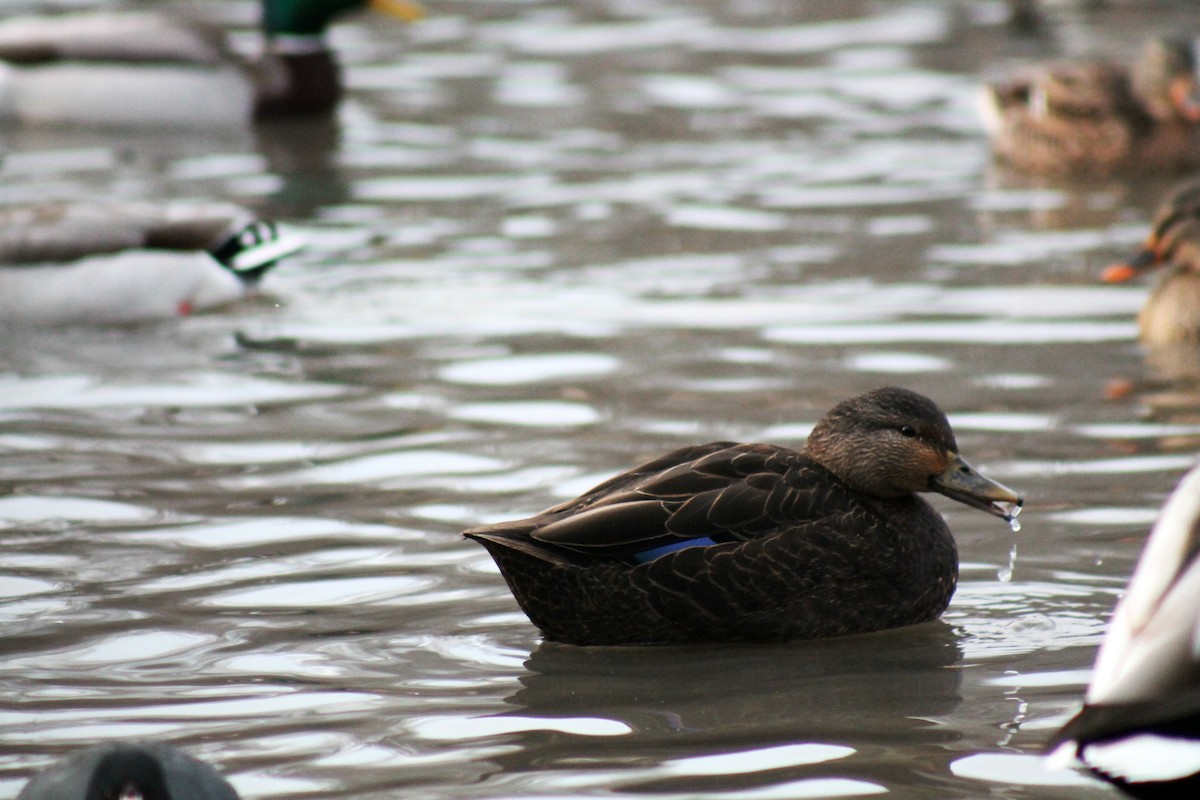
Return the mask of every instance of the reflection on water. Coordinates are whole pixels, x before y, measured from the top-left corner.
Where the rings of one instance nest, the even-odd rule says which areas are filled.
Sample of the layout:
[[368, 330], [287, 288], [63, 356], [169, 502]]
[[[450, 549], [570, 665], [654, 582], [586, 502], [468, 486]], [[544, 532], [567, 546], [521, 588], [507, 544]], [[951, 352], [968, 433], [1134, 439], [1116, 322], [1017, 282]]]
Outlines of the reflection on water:
[[[27, 774], [56, 755], [97, 739], [144, 736], [172, 741], [217, 764], [246, 796], [493, 798], [622, 794], [679, 797], [1088, 797], [1099, 791], [1090, 778], [1039, 767], [1039, 748], [1076, 709], [1105, 623], [1160, 501], [1200, 444], [1197, 354], [1193, 348], [1140, 349], [1134, 319], [1149, 287], [1097, 285], [1098, 269], [1137, 243], [1170, 181], [1044, 183], [990, 165], [972, 105], [977, 81], [1021, 59], [1094, 50], [1124, 57], [1145, 33], [1189, 30], [1195, 15], [1186, 3], [1100, 10], [1057, 6], [1042, 37], [1018, 37], [1003, 24], [1004, 3], [654, 3], [441, 3], [411, 29], [350, 20], [333, 31], [352, 92], [333, 124], [282, 122], [237, 132], [0, 131], [2, 202], [110, 197], [232, 199], [304, 230], [312, 246], [267, 277], [265, 298], [216, 314], [147, 328], [21, 332], [0, 340], [0, 684], [0, 797], [13, 797]], [[980, 469], [1026, 492], [1022, 532], [935, 498], [957, 536], [963, 561], [960, 589], [942, 622], [869, 636], [771, 646], [585, 649], [540, 643], [483, 550], [459, 537], [461, 528], [535, 512], [649, 456], [686, 443], [722, 438], [797, 443], [836, 400], [893, 381], [936, 397]]]

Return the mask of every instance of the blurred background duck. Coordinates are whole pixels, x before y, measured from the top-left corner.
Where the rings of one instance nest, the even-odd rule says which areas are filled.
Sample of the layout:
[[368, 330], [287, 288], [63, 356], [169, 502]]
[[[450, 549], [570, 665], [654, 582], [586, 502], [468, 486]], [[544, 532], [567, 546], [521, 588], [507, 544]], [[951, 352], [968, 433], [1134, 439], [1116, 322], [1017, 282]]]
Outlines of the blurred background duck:
[[248, 124], [253, 118], [327, 114], [337, 106], [343, 91], [339, 67], [326, 39], [326, 30], [337, 15], [368, 7], [409, 20], [419, 17], [420, 9], [408, 0], [262, 0], [263, 53], [255, 63], [244, 63], [227, 48], [223, 32], [199, 22], [155, 12], [97, 12], [11, 18], [0, 23], [0, 123], [43, 124], [179, 126], [227, 127]]
[[238, 800], [238, 794], [228, 782], [212, 767], [168, 745], [145, 742], [114, 742], [94, 746], [74, 753], [51, 765], [33, 777], [17, 796], [17, 800]]
[[1020, 510], [1021, 496], [976, 472], [960, 455], [946, 415], [930, 399], [904, 388], [886, 387], [840, 402], [813, 428], [804, 453], [773, 445], [718, 442], [682, 448], [617, 476], [578, 497], [529, 518], [477, 528], [464, 533], [488, 549], [522, 609], [549, 640], [582, 645], [646, 644], [803, 639], [866, 632], [930, 621], [942, 614], [954, 593], [958, 571], [957, 548], [945, 521], [917, 492], [935, 492], [1009, 520]]
[[1146, 798], [1200, 797], [1200, 537], [1200, 466], [1185, 475], [1165, 504], [1151, 532], [1126, 591], [1117, 606], [1099, 652], [1083, 708], [1053, 739], [1054, 760], [1075, 761], [1134, 796]]
[[982, 109], [993, 152], [1001, 160], [1019, 171], [1042, 175], [1135, 173], [1180, 171], [1200, 166], [1200, 96], [1191, 41], [1154, 39], [1145, 43], [1132, 71], [1104, 61], [1061, 62], [1030, 67], [1009, 80], [984, 87]]
[[1147, 344], [1158, 345], [1185, 342], [1200, 342], [1200, 182], [1194, 182], [1176, 189], [1156, 212], [1151, 232], [1140, 249], [1129, 261], [1111, 266], [1103, 274], [1103, 280], [1112, 283], [1126, 281], [1146, 271], [1159, 267], [1167, 267], [1168, 271], [1154, 288], [1139, 313], [1138, 321], [1141, 340]]
[[70, 204], [0, 207], [0, 325], [124, 324], [171, 318], [231, 303], [254, 291], [265, 272], [280, 258], [301, 248], [301, 239], [257, 218], [240, 207], [223, 204], [181, 204], [175, 205], [78, 203]]

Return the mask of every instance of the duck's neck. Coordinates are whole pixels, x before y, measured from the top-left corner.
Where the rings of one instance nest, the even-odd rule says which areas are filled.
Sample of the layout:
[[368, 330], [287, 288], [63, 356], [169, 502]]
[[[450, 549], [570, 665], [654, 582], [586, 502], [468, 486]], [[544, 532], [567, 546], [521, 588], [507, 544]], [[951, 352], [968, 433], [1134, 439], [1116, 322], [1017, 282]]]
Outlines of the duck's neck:
[[875, 452], [871, 458], [864, 457], [875, 444], [859, 438], [853, 430], [844, 430], [835, 416], [827, 415], [809, 435], [804, 454], [821, 465], [854, 491], [881, 498], [892, 498], [909, 494], [908, 489], [894, 485], [893, 477], [886, 468], [888, 452]]
[[326, 31], [332, 19], [340, 13], [367, 6], [367, 0], [262, 0], [262, 27], [266, 40], [266, 53], [259, 72], [255, 116], [318, 115], [332, 111], [341, 99], [342, 87], [340, 71], [326, 40]]
[[266, 55], [260, 65], [254, 116], [259, 117], [317, 115], [331, 112], [340, 101], [343, 91], [340, 68], [322, 35], [279, 35], [268, 38]]
[[303, 36], [323, 34], [334, 17], [341, 13], [366, 6], [368, 0], [262, 0], [262, 23], [264, 33], [270, 38], [282, 35]]

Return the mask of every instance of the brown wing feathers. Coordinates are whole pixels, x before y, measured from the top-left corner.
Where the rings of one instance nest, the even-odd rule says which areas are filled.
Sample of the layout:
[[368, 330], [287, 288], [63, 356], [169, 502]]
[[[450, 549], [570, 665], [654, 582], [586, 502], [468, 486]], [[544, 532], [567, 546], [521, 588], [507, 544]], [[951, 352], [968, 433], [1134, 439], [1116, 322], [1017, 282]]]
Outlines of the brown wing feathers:
[[678, 450], [604, 483], [574, 501], [559, 505], [527, 520], [470, 531], [470, 535], [515, 547], [529, 553], [541, 547], [622, 558], [650, 549], [704, 537], [720, 542], [742, 540], [778, 529], [781, 518], [804, 504], [788, 477], [797, 478], [809, 462], [794, 451], [766, 446], [716, 442]]

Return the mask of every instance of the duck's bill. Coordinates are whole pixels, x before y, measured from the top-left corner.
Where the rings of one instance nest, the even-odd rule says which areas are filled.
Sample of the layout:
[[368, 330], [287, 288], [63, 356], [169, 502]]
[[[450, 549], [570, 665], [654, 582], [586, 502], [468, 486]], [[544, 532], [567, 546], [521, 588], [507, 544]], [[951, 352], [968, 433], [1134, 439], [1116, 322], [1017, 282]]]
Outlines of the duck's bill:
[[930, 479], [930, 488], [955, 500], [1010, 521], [1019, 514], [1023, 501], [1021, 496], [1002, 484], [984, 476], [957, 454], [951, 454], [950, 463], [944, 471]]
[[1173, 103], [1183, 117], [1188, 120], [1194, 122], [1200, 120], [1200, 85], [1192, 75], [1178, 77], [1171, 83], [1169, 90]]
[[1147, 270], [1160, 264], [1158, 254], [1152, 246], [1148, 244], [1145, 248], [1139, 251], [1133, 258], [1126, 262], [1114, 264], [1106, 268], [1101, 275], [1101, 280], [1106, 283], [1121, 283], [1132, 279]]
[[426, 15], [424, 7], [414, 0], [370, 0], [369, 7], [373, 10], [395, 17], [406, 22], [414, 22], [424, 19]]

